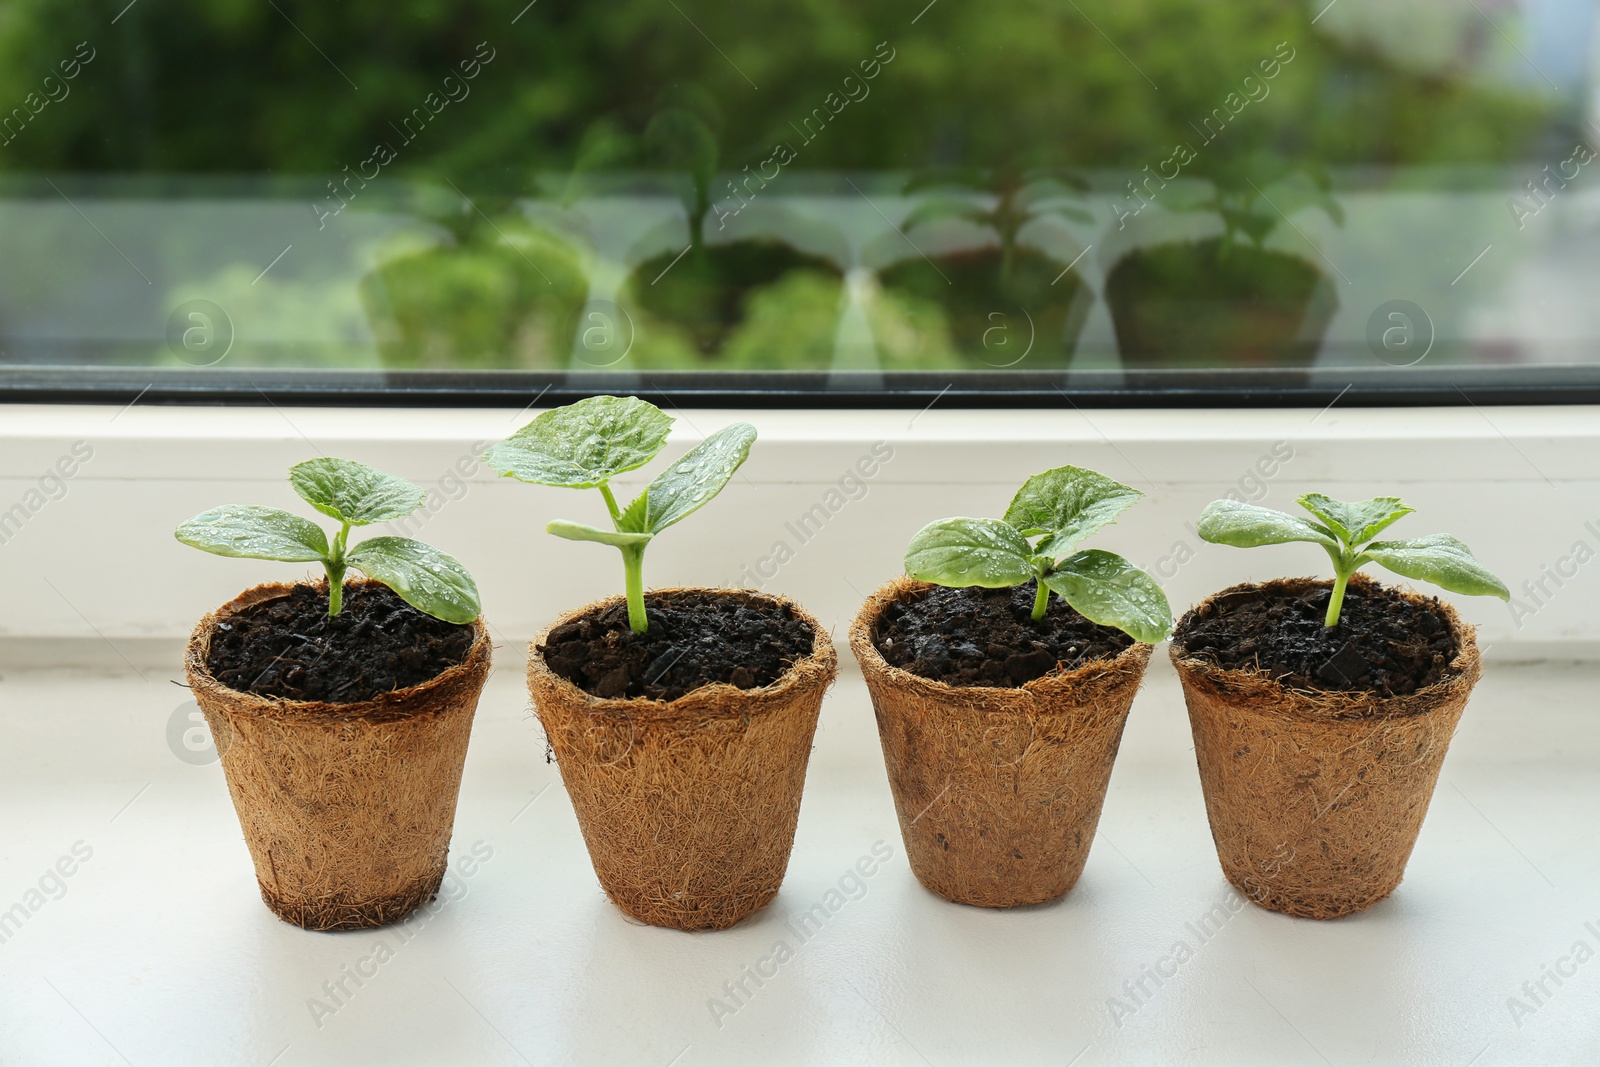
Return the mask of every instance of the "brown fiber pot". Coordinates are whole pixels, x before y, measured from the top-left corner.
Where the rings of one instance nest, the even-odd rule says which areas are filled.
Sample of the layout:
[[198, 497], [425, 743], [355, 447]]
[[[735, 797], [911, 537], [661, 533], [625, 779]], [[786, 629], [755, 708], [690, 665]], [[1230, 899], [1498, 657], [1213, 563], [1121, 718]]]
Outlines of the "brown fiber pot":
[[[1210, 825], [1225, 876], [1242, 894], [1266, 909], [1323, 920], [1353, 914], [1386, 897], [1398, 886], [1417, 838], [1451, 738], [1481, 669], [1473, 630], [1448, 605], [1439, 608], [1457, 640], [1458, 651], [1444, 680], [1410, 695], [1385, 698], [1369, 692], [1302, 691], [1285, 688], [1262, 672], [1221, 669], [1208, 661], [1187, 656], [1175, 638], [1170, 653], [1183, 685]], [[1190, 614], [1211, 612], [1219, 599], [1246, 590], [1295, 595], [1331, 583], [1309, 579], [1286, 579], [1226, 589], [1198, 605]], [[1399, 590], [1406, 599], [1423, 600], [1417, 594]]]
[[812, 740], [824, 692], [836, 676], [837, 658], [829, 634], [817, 620], [786, 599], [745, 589], [666, 589], [650, 593], [651, 600], [692, 593], [787, 607], [815, 633], [813, 649], [770, 686], [746, 690], [717, 682], [671, 700], [594, 697], [548, 668], [542, 651], [551, 630], [617, 604], [623, 599], [615, 596], [562, 615], [532, 642], [527, 681], [535, 708], [552, 747], [597, 876], [610, 900], [630, 916], [649, 924], [686, 930], [727, 928], [771, 902], [784, 878], [792, 847]]
[[434, 897], [443, 878], [463, 766], [476, 704], [490, 665], [490, 641], [482, 619], [474, 623], [475, 638], [465, 661], [420, 684], [358, 703], [334, 704], [264, 697], [232, 690], [211, 676], [205, 664], [216, 623], [252, 605], [288, 594], [291, 586], [272, 582], [254, 587], [199, 621], [189, 643], [184, 664], [189, 684], [215, 739], [228, 787], [251, 854], [264, 903], [283, 920], [315, 931], [366, 928], [393, 923]]
[[871, 695], [905, 847], [914, 874], [927, 889], [953, 902], [989, 907], [1046, 903], [1069, 892], [1085, 867], [1129, 709], [1139, 686], [1153, 646], [1137, 642], [1116, 657], [1053, 673], [1016, 688], [954, 687], [888, 665], [873, 640], [881, 613], [892, 602], [913, 598], [934, 586], [899, 577], [870, 596], [850, 630], [850, 641]]

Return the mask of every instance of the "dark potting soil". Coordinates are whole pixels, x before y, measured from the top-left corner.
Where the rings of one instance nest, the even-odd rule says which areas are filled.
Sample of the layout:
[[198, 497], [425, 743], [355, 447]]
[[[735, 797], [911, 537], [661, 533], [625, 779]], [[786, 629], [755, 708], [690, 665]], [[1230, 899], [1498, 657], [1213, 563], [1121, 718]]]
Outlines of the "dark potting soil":
[[1059, 596], [1052, 594], [1043, 620], [1031, 619], [1037, 586], [1033, 581], [1010, 589], [936, 587], [914, 600], [894, 602], [884, 609], [872, 638], [888, 664], [952, 686], [1017, 687], [1061, 667], [1070, 669], [1098, 659], [1114, 658], [1135, 642], [1122, 631], [1090, 622]]
[[1227, 669], [1264, 671], [1287, 688], [1332, 691], [1369, 691], [1385, 697], [1410, 694], [1442, 680], [1459, 649], [1436, 599], [1411, 600], [1359, 574], [1352, 578], [1344, 599], [1338, 624], [1330, 630], [1323, 625], [1332, 583], [1321, 581], [1266, 590], [1256, 585], [1240, 585], [1224, 591], [1203, 609], [1191, 610], [1179, 623], [1171, 639], [1184, 653]]
[[689, 592], [645, 595], [648, 630], [641, 635], [631, 632], [624, 602], [553, 629], [539, 652], [552, 670], [595, 697], [671, 700], [718, 681], [743, 689], [761, 688], [778, 680], [794, 662], [812, 653], [815, 637], [811, 626], [794, 615], [788, 605], [746, 601], [736, 597]]
[[258, 603], [217, 624], [211, 642], [206, 666], [213, 677], [234, 690], [263, 696], [341, 704], [359, 702], [425, 682], [466, 658], [475, 637], [472, 626], [446, 623], [411, 607], [389, 588], [376, 583], [346, 584], [341, 614], [330, 619], [325, 586], [295, 585], [288, 595]]

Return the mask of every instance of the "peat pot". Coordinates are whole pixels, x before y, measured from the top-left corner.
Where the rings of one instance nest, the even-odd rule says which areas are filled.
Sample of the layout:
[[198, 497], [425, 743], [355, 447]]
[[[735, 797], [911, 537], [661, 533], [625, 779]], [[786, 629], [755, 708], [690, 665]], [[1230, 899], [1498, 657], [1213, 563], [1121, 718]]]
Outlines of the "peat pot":
[[836, 674], [836, 657], [828, 631], [789, 600], [754, 591], [726, 589], [666, 589], [650, 593], [648, 600], [690, 594], [788, 607], [814, 634], [813, 649], [770, 685], [749, 689], [714, 682], [671, 700], [595, 697], [550, 668], [543, 653], [551, 632], [622, 603], [618, 595], [562, 615], [532, 643], [527, 680], [535, 709], [552, 748], [598, 878], [613, 904], [644, 923], [686, 930], [727, 928], [768, 904], [777, 893], [789, 861], [813, 737], [824, 693]]
[[[1242, 894], [1264, 908], [1302, 917], [1333, 918], [1358, 912], [1389, 895], [1400, 883], [1434, 790], [1447, 748], [1481, 668], [1473, 631], [1447, 604], [1435, 602], [1458, 647], [1441, 680], [1408, 695], [1384, 697], [1372, 692], [1288, 689], [1263, 672], [1229, 670], [1185, 652], [1179, 627], [1169, 648], [1186, 700], [1209, 821], [1224, 875]], [[1309, 579], [1288, 579], [1228, 589], [1209, 598], [1191, 611], [1190, 616], [1209, 614], [1221, 598], [1247, 591], [1294, 597], [1331, 583]], [[1424, 599], [1405, 590], [1393, 590], [1410, 601]]]
[[474, 638], [464, 661], [419, 684], [355, 703], [326, 703], [259, 696], [230, 688], [213, 678], [205, 664], [216, 627], [246, 608], [289, 593], [291, 585], [271, 583], [254, 587], [199, 621], [188, 644], [185, 666], [188, 682], [217, 744], [224, 774], [254, 865], [263, 901], [283, 920], [315, 931], [375, 927], [395, 922], [434, 897], [444, 876], [463, 766], [477, 701], [490, 667], [490, 639], [482, 619], [473, 622]]
[[933, 586], [899, 577], [870, 596], [850, 630], [850, 642], [869, 689], [906, 851], [914, 874], [927, 889], [953, 902], [993, 908], [1049, 902], [1068, 893], [1084, 870], [1128, 713], [1153, 647], [1136, 641], [1117, 656], [1054, 672], [1013, 688], [947, 685], [889, 665], [874, 643], [880, 617], [890, 603], [915, 597]]

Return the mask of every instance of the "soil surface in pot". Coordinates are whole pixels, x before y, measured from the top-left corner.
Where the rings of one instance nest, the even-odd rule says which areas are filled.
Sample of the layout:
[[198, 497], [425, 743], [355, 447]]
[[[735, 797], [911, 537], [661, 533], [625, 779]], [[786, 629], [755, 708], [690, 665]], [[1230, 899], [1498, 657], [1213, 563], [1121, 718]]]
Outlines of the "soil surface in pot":
[[1186, 614], [1175, 629], [1172, 640], [1184, 653], [1226, 669], [1265, 672], [1287, 688], [1332, 691], [1370, 691], [1382, 696], [1405, 696], [1443, 680], [1459, 648], [1435, 598], [1412, 601], [1393, 590], [1358, 574], [1350, 581], [1337, 625], [1329, 631], [1324, 625], [1331, 583], [1310, 581], [1300, 589], [1265, 590], [1253, 585], [1239, 585], [1218, 595], [1211, 603]]
[[1060, 667], [1071, 669], [1097, 659], [1114, 658], [1135, 642], [1122, 631], [1090, 622], [1059, 596], [1052, 594], [1043, 620], [1031, 619], [1037, 585], [1032, 581], [1010, 589], [936, 587], [914, 600], [891, 603], [882, 612], [873, 637], [876, 648], [890, 665], [951, 686], [1018, 687]]
[[811, 626], [795, 616], [788, 606], [694, 592], [645, 596], [648, 631], [636, 635], [629, 627], [625, 602], [553, 629], [539, 652], [553, 671], [592, 695], [603, 698], [637, 698], [672, 700], [717, 681], [745, 690], [775, 683], [793, 663], [812, 653], [815, 637]]
[[384, 693], [417, 685], [464, 661], [475, 639], [472, 626], [447, 623], [413, 608], [386, 586], [371, 583], [346, 585], [341, 615], [330, 618], [325, 586], [295, 585], [289, 595], [257, 603], [216, 624], [205, 665], [212, 676], [231, 689], [263, 696], [340, 704], [366, 701]]

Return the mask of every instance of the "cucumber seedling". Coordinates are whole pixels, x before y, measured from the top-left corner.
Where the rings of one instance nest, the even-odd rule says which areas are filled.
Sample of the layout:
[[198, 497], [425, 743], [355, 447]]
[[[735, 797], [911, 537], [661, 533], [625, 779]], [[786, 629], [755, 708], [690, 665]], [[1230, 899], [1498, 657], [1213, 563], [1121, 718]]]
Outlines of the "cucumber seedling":
[[1399, 540], [1375, 540], [1375, 536], [1414, 510], [1395, 497], [1380, 497], [1354, 502], [1339, 501], [1319, 493], [1307, 493], [1296, 501], [1316, 518], [1310, 520], [1253, 504], [1227, 499], [1214, 501], [1203, 511], [1196, 530], [1201, 538], [1209, 542], [1245, 548], [1292, 542], [1310, 542], [1322, 546], [1332, 560], [1335, 576], [1324, 625], [1330, 629], [1338, 623], [1349, 578], [1362, 566], [1373, 562], [1405, 577], [1429, 582], [1448, 591], [1468, 595], [1493, 595], [1509, 601], [1508, 587], [1479, 563], [1464, 543], [1446, 533]]
[[286, 510], [254, 505], [224, 505], [199, 514], [176, 528], [178, 541], [217, 555], [287, 562], [321, 562], [328, 576], [328, 616], [338, 616], [342, 609], [344, 575], [352, 567], [391, 589], [410, 606], [448, 623], [471, 624], [481, 613], [478, 590], [472, 577], [456, 559], [418, 540], [392, 536], [372, 537], [349, 549], [350, 528], [399, 519], [423, 504], [424, 490], [408, 481], [352, 460], [324, 457], [294, 465], [289, 471], [292, 488], [313, 508], [341, 523], [331, 543], [320, 526]]
[[1154, 643], [1166, 636], [1172, 625], [1171, 607], [1155, 580], [1120, 556], [1100, 549], [1076, 551], [1078, 544], [1144, 495], [1139, 491], [1096, 472], [1064, 465], [1030, 477], [1016, 494], [1002, 519], [954, 517], [931, 522], [912, 538], [905, 555], [906, 572], [914, 578], [949, 587], [1011, 588], [1033, 579], [1038, 583], [1032, 619], [1043, 619], [1052, 591], [1093, 623], [1114, 627], [1143, 642]]
[[656, 477], [626, 508], [620, 508], [609, 484], [616, 475], [645, 466], [663, 449], [674, 420], [649, 403], [634, 397], [597, 396], [543, 413], [507, 439], [486, 450], [484, 460], [501, 475], [540, 485], [600, 489], [613, 526], [610, 530], [566, 520], [550, 521], [546, 531], [569, 540], [597, 542], [619, 548], [623, 558], [629, 627], [636, 634], [649, 629], [643, 597], [642, 563], [646, 547], [657, 534], [700, 508], [718, 494], [746, 458], [757, 433], [748, 423], [736, 423], [711, 435]]

